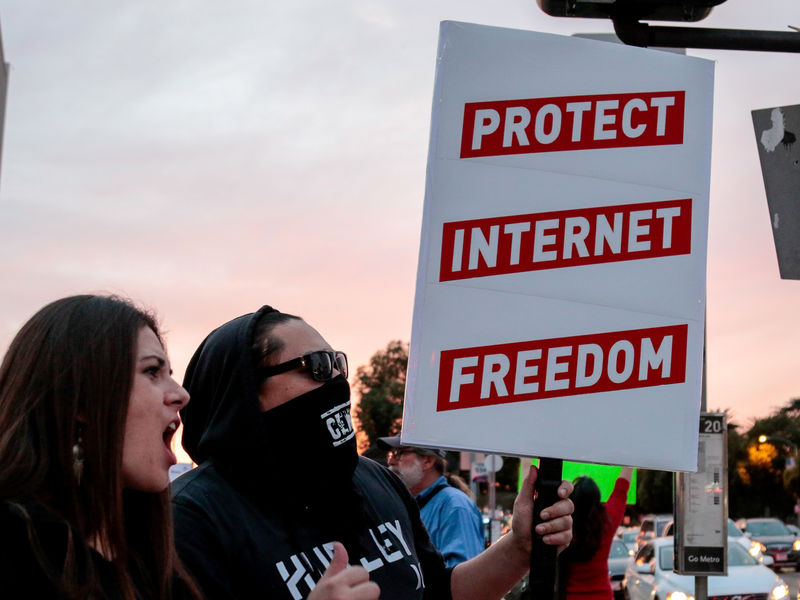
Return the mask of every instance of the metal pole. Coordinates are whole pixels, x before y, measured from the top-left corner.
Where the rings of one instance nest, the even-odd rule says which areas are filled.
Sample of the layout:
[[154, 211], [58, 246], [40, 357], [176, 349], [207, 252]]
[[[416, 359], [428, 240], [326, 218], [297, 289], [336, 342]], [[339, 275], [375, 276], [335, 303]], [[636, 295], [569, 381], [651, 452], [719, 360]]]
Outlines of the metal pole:
[[652, 26], [632, 18], [613, 18], [615, 33], [624, 44], [642, 47], [670, 47], [779, 52], [800, 53], [800, 34], [796, 32], [779, 32], [773, 31], [716, 29], [693, 27], [674, 27]]
[[708, 596], [708, 576], [695, 576], [695, 596], [696, 600], [707, 600]]
[[476, 461], [475, 454], [474, 452], [468, 453], [469, 458], [470, 472], [470, 489], [476, 499], [479, 494], [479, 486], [477, 482], [473, 477], [473, 466]]
[[[489, 465], [487, 464], [488, 469], [488, 501], [490, 521], [489, 539], [491, 544], [496, 541], [495, 531], [496, 529], [495, 525], [497, 517], [496, 512], [496, 495], [495, 484], [496, 478], [493, 464]], [[487, 461], [491, 460], [487, 454], [486, 462]]]
[[[706, 368], [706, 356], [707, 330], [704, 326], [704, 339], [702, 373], [701, 398], [701, 412], [705, 412], [707, 408], [706, 389], [707, 385]], [[695, 600], [708, 600], [708, 576], [695, 576]]]

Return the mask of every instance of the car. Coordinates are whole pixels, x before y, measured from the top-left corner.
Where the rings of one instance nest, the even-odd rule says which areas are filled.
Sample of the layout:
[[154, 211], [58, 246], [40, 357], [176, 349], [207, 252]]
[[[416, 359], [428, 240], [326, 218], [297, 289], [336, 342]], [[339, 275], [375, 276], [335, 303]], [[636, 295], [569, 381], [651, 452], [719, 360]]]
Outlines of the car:
[[800, 527], [797, 526], [792, 524], [786, 523], [786, 526], [796, 537], [800, 537]]
[[744, 547], [751, 556], [763, 562], [764, 553], [766, 549], [764, 545], [757, 541], [752, 539], [744, 534], [741, 529], [738, 528], [733, 520], [729, 518], [728, 521], [728, 536], [730, 541], [735, 541]]
[[632, 558], [625, 543], [620, 539], [616, 537], [612, 540], [608, 560], [608, 569], [610, 581], [613, 593], [616, 600], [621, 600], [624, 596], [624, 587], [623, 583], [628, 564], [631, 562]]
[[[733, 541], [742, 545], [749, 554], [763, 563], [764, 552], [765, 547], [760, 543], [747, 537], [732, 519], [728, 518], [727, 523], [727, 533], [729, 541]], [[674, 521], [671, 522], [665, 526], [663, 536], [674, 536]]]
[[772, 557], [774, 570], [787, 567], [800, 571], [800, 542], [778, 518], [748, 518], [739, 521], [740, 526], [744, 532], [750, 539], [760, 543], [764, 548], [764, 554]]
[[667, 524], [674, 519], [673, 514], [651, 514], [642, 517], [640, 526], [636, 541], [636, 550], [640, 549], [646, 542], [654, 538], [661, 537]]
[[629, 556], [633, 556], [635, 554], [636, 546], [636, 540], [639, 530], [638, 528], [634, 527], [628, 528], [620, 528], [617, 532], [616, 537], [624, 543], [628, 549]]
[[[626, 596], [631, 600], [694, 600], [695, 577], [687, 575], [679, 575], [673, 572], [674, 560], [673, 537], [663, 537], [654, 539], [644, 544], [626, 570], [625, 583]], [[743, 547], [734, 541], [728, 540], [728, 575], [708, 577], [708, 598], [742, 598], [778, 600], [789, 600], [789, 589], [785, 582], [775, 573], [748, 553]]]

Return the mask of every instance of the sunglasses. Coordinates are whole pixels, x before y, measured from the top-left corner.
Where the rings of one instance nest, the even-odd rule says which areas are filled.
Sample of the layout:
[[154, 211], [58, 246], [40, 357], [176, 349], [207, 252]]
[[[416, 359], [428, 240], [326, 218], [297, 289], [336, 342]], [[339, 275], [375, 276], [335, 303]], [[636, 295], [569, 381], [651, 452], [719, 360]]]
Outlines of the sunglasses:
[[330, 381], [334, 377], [333, 373], [335, 369], [346, 378], [348, 374], [348, 365], [345, 353], [338, 351], [318, 350], [273, 366], [260, 369], [261, 378], [265, 379], [295, 369], [305, 368], [309, 370], [312, 378], [320, 383]]

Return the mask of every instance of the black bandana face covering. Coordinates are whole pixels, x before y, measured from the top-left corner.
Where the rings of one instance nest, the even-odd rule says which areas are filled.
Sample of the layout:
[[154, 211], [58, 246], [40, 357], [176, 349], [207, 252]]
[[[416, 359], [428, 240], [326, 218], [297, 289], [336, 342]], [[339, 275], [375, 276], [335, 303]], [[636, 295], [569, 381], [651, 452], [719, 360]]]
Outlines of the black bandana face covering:
[[[300, 513], [305, 523], [313, 523], [320, 535], [342, 542], [352, 556], [358, 556], [362, 551], [359, 536], [364, 527], [362, 505], [363, 500], [354, 486], [353, 477], [358, 461], [356, 438], [350, 415], [350, 387], [345, 377], [340, 375], [320, 386], [264, 413], [261, 417], [262, 439], [260, 461], [266, 468], [259, 483], [264, 484], [272, 501], [280, 502], [284, 511]], [[275, 483], [279, 481], [279, 490], [276, 494]]]
[[348, 487], [358, 460], [355, 435], [350, 414], [350, 387], [345, 377], [340, 375], [316, 388], [262, 414], [263, 447], [273, 461], [281, 464], [280, 470], [284, 476], [298, 483], [303, 482], [303, 488], [322, 486]]

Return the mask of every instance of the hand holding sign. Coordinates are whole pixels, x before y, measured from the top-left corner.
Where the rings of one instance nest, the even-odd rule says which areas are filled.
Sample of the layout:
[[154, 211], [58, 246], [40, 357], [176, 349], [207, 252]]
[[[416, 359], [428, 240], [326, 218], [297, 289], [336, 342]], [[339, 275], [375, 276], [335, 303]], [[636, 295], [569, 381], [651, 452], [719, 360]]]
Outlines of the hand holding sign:
[[[511, 532], [498, 540], [477, 557], [456, 566], [451, 577], [453, 600], [498, 599], [529, 570], [532, 545], [532, 529], [534, 506], [534, 486], [539, 473], [535, 467], [531, 467], [514, 504]], [[558, 487], [557, 496], [561, 499], [542, 511], [543, 522], [537, 527], [537, 534], [542, 535], [545, 544], [563, 549], [572, 539], [572, 520], [573, 504], [568, 498], [573, 488], [570, 482], [565, 481]]]
[[[572, 483], [568, 481], [562, 481], [556, 493], [560, 499], [549, 507], [544, 507], [541, 514], [543, 522], [536, 527], [536, 533], [543, 536], [544, 544], [555, 546], [562, 550], [568, 545], [572, 538], [572, 515], [574, 507], [569, 497], [573, 489]], [[513, 511], [512, 530], [515, 541], [523, 552], [530, 553], [532, 542], [531, 536], [534, 502], [534, 486], [539, 475], [538, 470], [532, 466], [524, 480], [520, 491], [514, 503]]]

